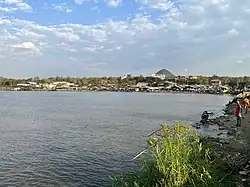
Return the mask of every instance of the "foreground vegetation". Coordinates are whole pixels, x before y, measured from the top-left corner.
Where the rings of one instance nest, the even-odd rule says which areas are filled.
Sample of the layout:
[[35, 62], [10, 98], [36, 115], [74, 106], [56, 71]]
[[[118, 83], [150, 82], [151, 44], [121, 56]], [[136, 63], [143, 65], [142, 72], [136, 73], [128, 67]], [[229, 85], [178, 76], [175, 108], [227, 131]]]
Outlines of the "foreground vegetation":
[[147, 153], [143, 155], [141, 167], [139, 171], [123, 176], [112, 179], [113, 183], [112, 186], [117, 187], [128, 187], [132, 186], [141, 187], [207, 187], [230, 187], [237, 186], [237, 181], [232, 172], [228, 170], [227, 166], [223, 164], [222, 160], [216, 155], [210, 147], [208, 142], [201, 139], [190, 127], [176, 122], [172, 127], [167, 125], [162, 125], [162, 128], [150, 138], [148, 142]]

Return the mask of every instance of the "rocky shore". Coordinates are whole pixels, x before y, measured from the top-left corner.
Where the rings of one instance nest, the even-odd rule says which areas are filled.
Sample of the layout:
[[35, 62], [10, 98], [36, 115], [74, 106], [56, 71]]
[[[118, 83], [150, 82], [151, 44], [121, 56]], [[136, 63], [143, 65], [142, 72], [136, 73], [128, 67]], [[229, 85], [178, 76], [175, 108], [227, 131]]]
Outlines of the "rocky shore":
[[240, 127], [236, 127], [236, 120], [234, 115], [235, 107], [235, 101], [231, 101], [225, 106], [224, 110], [224, 115], [214, 118], [210, 119], [207, 125], [205, 126], [200, 125], [196, 124], [195, 127], [199, 129], [206, 128], [211, 128], [216, 132], [216, 136], [207, 136], [203, 138], [213, 149], [218, 156], [218, 157], [222, 159], [222, 164], [228, 171], [228, 175], [234, 175], [239, 183], [236, 185], [241, 186], [250, 186], [250, 151], [249, 153], [250, 147], [249, 145], [250, 141], [250, 113], [243, 115], [242, 126]]
[[[148, 142], [149, 147], [145, 149], [134, 157], [131, 161], [148, 151], [148, 155], [144, 158], [150, 158], [149, 160], [145, 159], [142, 163], [145, 163], [141, 170], [114, 180], [115, 184], [120, 184], [112, 186], [135, 186], [134, 183], [143, 186], [157, 186], [149, 184], [156, 184], [160, 186], [183, 186], [183, 184], [189, 185], [189, 180], [179, 181], [189, 175], [192, 182], [191, 186], [237, 187], [250, 187], [250, 154], [249, 150], [250, 136], [250, 114], [243, 115], [242, 126], [236, 128], [236, 120], [234, 115], [236, 103], [234, 99], [227, 104], [223, 110], [223, 114], [217, 117], [215, 115], [204, 125], [197, 123], [193, 126], [202, 134], [195, 133], [188, 127], [177, 122], [172, 125], [162, 125], [161, 128], [156, 130], [149, 135], [150, 138]], [[179, 185], [161, 185], [162, 181], [172, 182]], [[204, 180], [204, 171], [209, 174], [209, 178]], [[201, 179], [196, 177], [201, 175]], [[120, 185], [122, 184], [132, 184], [130, 185]], [[202, 167], [201, 171], [198, 167]]]

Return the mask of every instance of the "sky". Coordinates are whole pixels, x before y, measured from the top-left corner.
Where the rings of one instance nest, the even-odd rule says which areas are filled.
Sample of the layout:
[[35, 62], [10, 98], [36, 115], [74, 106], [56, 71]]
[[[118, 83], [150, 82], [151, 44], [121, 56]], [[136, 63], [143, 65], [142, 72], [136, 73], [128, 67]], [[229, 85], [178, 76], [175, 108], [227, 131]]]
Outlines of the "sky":
[[250, 75], [250, 1], [228, 0], [94, 0], [0, 0], [0, 76], [17, 78], [37, 76], [41, 77], [60, 76], [83, 77], [94, 76], [121, 76], [126, 74], [139, 75], [150, 75], [163, 68], [167, 69], [178, 75], [211, 75], [215, 74], [222, 75], [239, 76]]

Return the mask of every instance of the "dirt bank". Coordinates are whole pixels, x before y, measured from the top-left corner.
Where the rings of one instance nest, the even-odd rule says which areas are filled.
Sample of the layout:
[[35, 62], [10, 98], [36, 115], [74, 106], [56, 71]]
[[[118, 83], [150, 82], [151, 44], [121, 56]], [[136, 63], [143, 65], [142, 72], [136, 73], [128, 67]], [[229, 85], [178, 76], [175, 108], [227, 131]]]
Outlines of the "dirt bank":
[[[224, 163], [222, 164], [227, 167], [231, 174], [233, 174], [237, 176], [241, 182], [243, 186], [250, 186], [250, 111], [248, 114], [244, 114], [244, 110], [243, 113], [242, 127], [236, 127], [236, 119], [234, 115], [235, 109], [235, 103], [231, 101], [225, 106], [224, 115], [218, 117], [210, 120], [208, 124], [209, 128], [213, 128], [216, 129], [217, 137], [208, 137], [208, 139], [216, 153], [221, 158]], [[205, 127], [200, 126], [204, 129]]]

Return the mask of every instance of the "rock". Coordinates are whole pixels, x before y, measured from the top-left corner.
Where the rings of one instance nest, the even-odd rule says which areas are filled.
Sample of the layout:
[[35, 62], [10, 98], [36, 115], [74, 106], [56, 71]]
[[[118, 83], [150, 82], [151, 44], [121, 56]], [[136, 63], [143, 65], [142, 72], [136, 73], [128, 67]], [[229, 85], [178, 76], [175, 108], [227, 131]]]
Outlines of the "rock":
[[237, 129], [236, 125], [232, 125], [231, 128], [237, 130]]
[[249, 171], [240, 171], [239, 174], [242, 175], [248, 175]]
[[206, 125], [212, 125], [215, 124], [211, 121], [208, 121], [208, 124]]
[[224, 133], [218, 133], [217, 135], [219, 136], [223, 134]]
[[242, 182], [246, 182], [247, 180], [248, 179], [242, 178]]
[[225, 130], [225, 127], [224, 126], [220, 126], [219, 129], [220, 130]]
[[235, 129], [231, 129], [226, 133], [231, 136], [232, 136], [236, 134], [236, 130]]
[[243, 141], [239, 141], [240, 144], [245, 144], [245, 142]]
[[229, 144], [228, 143], [226, 140], [221, 139], [220, 138], [219, 143], [225, 144]]

